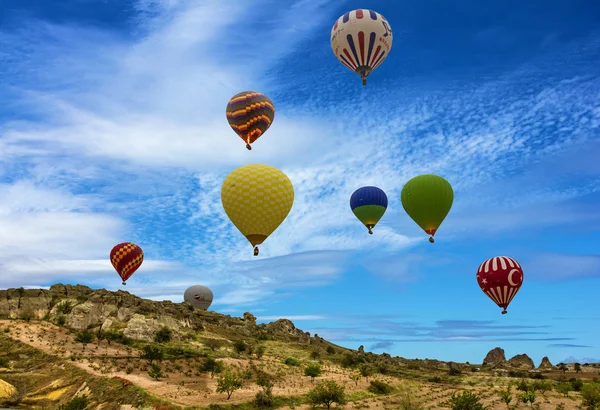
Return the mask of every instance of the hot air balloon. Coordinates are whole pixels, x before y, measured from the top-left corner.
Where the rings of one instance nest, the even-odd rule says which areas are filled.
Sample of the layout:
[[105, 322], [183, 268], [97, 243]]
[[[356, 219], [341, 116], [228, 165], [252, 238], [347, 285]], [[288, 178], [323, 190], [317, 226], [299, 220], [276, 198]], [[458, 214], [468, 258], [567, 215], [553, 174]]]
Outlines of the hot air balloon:
[[368, 229], [369, 234], [373, 234], [372, 229], [378, 222], [384, 214], [387, 208], [388, 200], [384, 191], [377, 187], [371, 186], [366, 186], [358, 189], [353, 193], [350, 199], [350, 206], [354, 214]]
[[506, 256], [499, 256], [487, 260], [479, 266], [476, 277], [479, 285], [483, 292], [500, 307], [503, 308], [502, 314], [506, 314], [508, 306], [521, 287], [523, 282], [523, 271], [519, 263], [515, 260]]
[[275, 113], [274, 105], [270, 99], [262, 93], [251, 91], [244, 91], [233, 96], [229, 101], [226, 110], [227, 119], [231, 127], [246, 143], [246, 149], [251, 150], [251, 144], [264, 134], [271, 125], [274, 119]]
[[386, 19], [379, 13], [365, 9], [358, 9], [349, 12], [338, 18], [332, 29], [330, 40], [332, 49], [337, 59], [345, 66], [357, 74], [361, 76], [363, 85], [367, 84], [367, 76], [383, 62], [390, 52], [392, 45], [392, 31]]
[[294, 199], [294, 189], [291, 181], [282, 171], [271, 166], [258, 164], [251, 164], [236, 169], [227, 176], [223, 183], [221, 193], [221, 199], [224, 210], [232, 222], [254, 247], [254, 255], [257, 256], [259, 252], [257, 245], [262, 244], [270, 234], [274, 232], [277, 228], [286, 218], [292, 207]]
[[208, 287], [200, 285], [194, 285], [186, 289], [184, 293], [184, 301], [191, 303], [194, 307], [198, 309], [207, 310], [211, 304], [213, 300], [213, 293]]
[[401, 199], [403, 207], [406, 212], [427, 234], [431, 235], [429, 241], [434, 244], [434, 236], [439, 227], [451, 209], [454, 197], [453, 189], [449, 182], [439, 176], [431, 174], [425, 174], [413, 178], [406, 183], [403, 188], [401, 194]]
[[122, 279], [122, 284], [126, 286], [126, 282], [141, 265], [144, 258], [143, 250], [136, 244], [128, 242], [124, 242], [113, 247], [110, 253], [110, 259], [112, 265]]

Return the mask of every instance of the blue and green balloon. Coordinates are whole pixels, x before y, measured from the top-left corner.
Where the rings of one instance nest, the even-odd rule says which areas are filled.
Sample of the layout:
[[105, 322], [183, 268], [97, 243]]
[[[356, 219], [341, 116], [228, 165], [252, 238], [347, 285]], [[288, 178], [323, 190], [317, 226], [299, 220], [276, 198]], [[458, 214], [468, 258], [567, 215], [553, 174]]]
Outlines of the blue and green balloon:
[[371, 186], [366, 186], [358, 189], [353, 193], [350, 199], [350, 206], [354, 214], [368, 229], [369, 234], [373, 234], [372, 229], [378, 222], [384, 214], [387, 208], [388, 203], [388, 199], [384, 191], [377, 187]]

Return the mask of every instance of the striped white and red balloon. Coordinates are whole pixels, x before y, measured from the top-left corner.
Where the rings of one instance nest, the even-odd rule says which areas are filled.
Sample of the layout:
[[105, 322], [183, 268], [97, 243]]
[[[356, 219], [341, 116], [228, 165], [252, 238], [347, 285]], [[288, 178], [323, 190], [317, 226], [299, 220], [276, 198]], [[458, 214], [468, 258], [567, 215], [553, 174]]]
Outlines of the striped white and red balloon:
[[521, 265], [515, 260], [506, 256], [499, 256], [488, 259], [479, 266], [477, 273], [477, 281], [482, 291], [500, 307], [503, 308], [502, 314], [506, 314], [508, 306], [521, 287], [523, 282], [523, 271]]
[[350, 70], [361, 76], [364, 85], [366, 85], [368, 75], [380, 65], [388, 55], [392, 46], [392, 30], [386, 19], [380, 14], [371, 10], [363, 9], [358, 9], [346, 13], [337, 19], [332, 29], [330, 40], [332, 49], [337, 59]]

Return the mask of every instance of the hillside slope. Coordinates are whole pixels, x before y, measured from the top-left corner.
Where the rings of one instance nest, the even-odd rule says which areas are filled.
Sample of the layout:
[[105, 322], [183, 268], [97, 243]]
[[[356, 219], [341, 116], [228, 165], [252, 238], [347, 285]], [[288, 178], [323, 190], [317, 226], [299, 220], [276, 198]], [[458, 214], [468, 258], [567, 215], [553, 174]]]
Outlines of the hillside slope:
[[[291, 321], [281, 320], [267, 324], [256, 324], [256, 319], [248, 312], [241, 318], [194, 310], [187, 303], [157, 302], [142, 299], [123, 291], [93, 290], [84, 286], [54, 285], [48, 290], [11, 289], [0, 291], [0, 381], [0, 402], [14, 407], [18, 402], [22, 408], [54, 408], [84, 394], [90, 400], [89, 409], [198, 408], [205, 406], [226, 408], [236, 404], [238, 409], [257, 408], [252, 402], [263, 388], [257, 385], [258, 378], [265, 376], [273, 382], [271, 407], [306, 409], [307, 394], [320, 380], [333, 380], [345, 388], [346, 398], [356, 408], [396, 408], [405, 400], [416, 400], [431, 408], [446, 406], [442, 403], [456, 390], [468, 389], [477, 392], [483, 401], [496, 409], [507, 408], [496, 392], [516, 377], [557, 379], [575, 377], [589, 381], [598, 374], [598, 368], [589, 365], [576, 374], [571, 367], [562, 372], [551, 366], [538, 372], [525, 354], [506, 360], [502, 349], [495, 349], [485, 358], [489, 363], [479, 366], [428, 360], [412, 360], [345, 349], [295, 328]], [[576, 408], [578, 393], [559, 399], [557, 394], [545, 392], [539, 399], [542, 410], [554, 410], [557, 402], [564, 402], [566, 409]], [[230, 395], [217, 391], [217, 382], [224, 371], [239, 375], [241, 385]], [[304, 373], [309, 365], [320, 366], [321, 373], [313, 380]], [[223, 372], [209, 372], [214, 360], [224, 366]]]

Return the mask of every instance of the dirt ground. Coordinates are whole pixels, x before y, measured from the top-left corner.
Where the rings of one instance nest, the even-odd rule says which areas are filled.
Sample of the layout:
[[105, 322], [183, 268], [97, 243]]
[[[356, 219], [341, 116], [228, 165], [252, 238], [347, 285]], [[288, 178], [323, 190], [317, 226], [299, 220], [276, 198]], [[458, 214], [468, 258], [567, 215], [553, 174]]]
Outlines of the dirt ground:
[[[170, 361], [162, 366], [165, 377], [157, 382], [147, 375], [148, 366], [145, 360], [138, 359], [139, 351], [113, 343], [109, 346], [106, 341], [94, 342], [83, 348], [81, 344], [74, 342], [74, 335], [67, 330], [46, 322], [28, 322], [0, 320], [0, 329], [11, 328], [8, 336], [37, 348], [49, 354], [56, 355], [97, 376], [118, 377], [145, 389], [153, 395], [181, 406], [201, 406], [213, 403], [240, 403], [252, 400], [259, 388], [253, 383], [245, 383], [243, 388], [234, 392], [230, 400], [226, 400], [226, 393], [215, 393], [217, 381], [205, 373], [198, 372], [200, 361], [196, 359]], [[506, 405], [500, 400], [494, 388], [500, 388], [508, 382], [509, 378], [492, 376], [488, 374], [474, 374], [467, 377], [464, 385], [454, 386], [432, 383], [417, 383], [381, 375], [373, 377], [392, 385], [411, 384], [419, 397], [425, 401], [425, 409], [436, 408], [455, 391], [465, 389], [476, 391], [491, 409], [506, 410]], [[310, 378], [304, 376], [302, 368], [285, 366], [281, 360], [270, 356], [251, 361], [253, 365], [272, 374], [279, 374], [283, 380], [275, 382], [274, 395], [301, 395], [306, 393], [314, 386]], [[345, 386], [346, 393], [365, 391], [372, 379], [361, 378], [357, 383], [349, 377], [357, 372], [333, 366], [323, 366], [323, 375], [315, 380], [334, 380]], [[400, 408], [402, 394], [373, 398], [364, 392], [363, 398], [350, 404], [346, 408], [391, 409]], [[538, 393], [539, 410], [555, 410], [558, 403], [563, 403], [565, 410], [575, 410], [580, 403], [578, 393], [571, 392], [568, 397], [560, 397], [556, 392], [546, 392], [544, 396]], [[241, 369], [251, 366], [250, 361], [227, 358], [222, 360], [228, 365]], [[531, 407], [519, 402], [517, 408]], [[308, 406], [296, 406], [295, 409], [308, 409]], [[516, 397], [510, 405], [516, 404]], [[565, 376], [575, 377], [574, 373]]]

